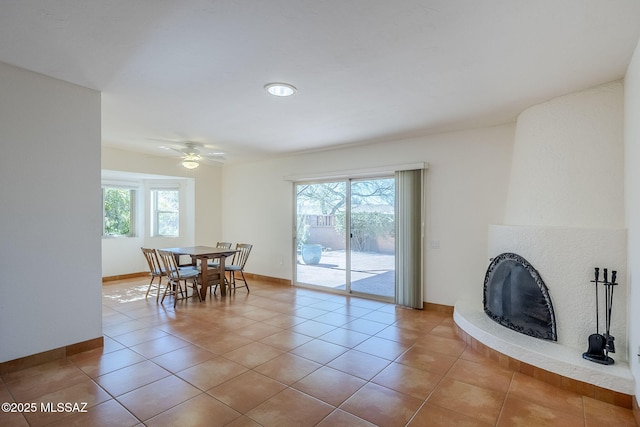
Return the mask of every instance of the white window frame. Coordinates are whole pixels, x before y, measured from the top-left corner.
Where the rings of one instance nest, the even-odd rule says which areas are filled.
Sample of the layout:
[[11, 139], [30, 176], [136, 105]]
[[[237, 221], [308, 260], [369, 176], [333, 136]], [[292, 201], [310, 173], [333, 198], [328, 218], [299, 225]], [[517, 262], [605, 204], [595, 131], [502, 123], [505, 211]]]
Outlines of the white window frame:
[[[102, 238], [109, 238], [136, 237], [136, 233], [137, 229], [136, 224], [136, 214], [137, 192], [137, 188], [125, 185], [115, 185], [107, 183], [102, 183], [102, 209], [103, 213], [102, 220]], [[104, 220], [106, 215], [105, 208], [105, 189], [127, 190], [130, 194], [129, 206], [130, 226], [129, 234], [121, 235], [105, 234], [105, 225]]]
[[[181, 192], [179, 186], [174, 187], [170, 186], [168, 187], [154, 187], [150, 188], [151, 212], [151, 237], [180, 237], [180, 220]], [[175, 191], [178, 196], [178, 211], [160, 211], [157, 207], [157, 191]], [[160, 234], [158, 229], [159, 223], [158, 215], [164, 213], [177, 213], [178, 233], [175, 235], [170, 235]]]

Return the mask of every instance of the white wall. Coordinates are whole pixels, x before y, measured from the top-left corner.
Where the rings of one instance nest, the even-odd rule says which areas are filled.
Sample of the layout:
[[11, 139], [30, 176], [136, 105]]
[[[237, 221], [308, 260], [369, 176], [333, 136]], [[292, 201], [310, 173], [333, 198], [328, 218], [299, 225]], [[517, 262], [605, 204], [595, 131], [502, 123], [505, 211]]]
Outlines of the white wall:
[[203, 164], [195, 170], [187, 170], [179, 165], [178, 159], [153, 156], [106, 147], [102, 148], [102, 168], [109, 171], [107, 175], [111, 181], [120, 180], [138, 183], [141, 196], [139, 206], [144, 218], [149, 218], [149, 209], [148, 192], [153, 183], [171, 180], [181, 183], [180, 238], [150, 237], [149, 221], [143, 221], [138, 230], [137, 236], [129, 238], [102, 238], [102, 276], [106, 277], [147, 271], [148, 267], [140, 250], [141, 246], [155, 248], [182, 246], [191, 246], [195, 244], [211, 245], [220, 240], [220, 218], [221, 170], [219, 166]]
[[509, 182], [510, 187], [504, 224], [524, 225], [609, 228], [618, 229], [624, 227], [624, 187], [623, 183], [624, 167], [623, 132], [623, 83], [618, 81], [552, 99], [525, 110], [518, 116], [511, 174]]
[[636, 396], [640, 396], [640, 363], [637, 355], [640, 351], [640, 166], [640, 109], [640, 44], [636, 49], [627, 71], [625, 79], [625, 189], [626, 211], [626, 223], [628, 231], [627, 261], [628, 267], [627, 281], [628, 287], [628, 311], [629, 363], [636, 381]]
[[222, 234], [225, 241], [253, 243], [254, 247], [246, 267], [248, 272], [291, 280], [293, 273], [293, 184], [284, 180], [285, 176], [352, 170], [423, 161], [430, 163], [427, 175], [427, 240], [437, 242], [440, 249], [432, 249], [427, 243], [426, 252], [427, 276], [425, 294], [426, 301], [440, 304], [453, 305], [461, 295], [472, 294], [481, 299], [484, 273], [489, 261], [486, 256], [487, 240], [487, 224], [501, 221], [504, 211], [515, 127], [511, 125], [457, 132], [373, 145], [332, 150], [224, 167], [223, 180]]
[[0, 294], [0, 362], [6, 361], [102, 336], [100, 244], [101, 225], [100, 166], [100, 93], [0, 63], [0, 186]]

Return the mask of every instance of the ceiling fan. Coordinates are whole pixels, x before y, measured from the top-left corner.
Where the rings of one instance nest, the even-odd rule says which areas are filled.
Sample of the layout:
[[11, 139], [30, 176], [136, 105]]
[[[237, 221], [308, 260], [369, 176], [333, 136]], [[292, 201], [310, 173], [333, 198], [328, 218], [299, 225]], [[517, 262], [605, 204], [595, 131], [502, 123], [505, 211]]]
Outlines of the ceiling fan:
[[203, 149], [208, 147], [204, 144], [192, 141], [185, 141], [176, 146], [162, 146], [162, 148], [180, 153], [182, 159], [181, 164], [184, 167], [188, 169], [196, 169], [202, 161], [212, 161], [221, 163], [226, 160], [224, 152], [215, 151], [203, 153]]

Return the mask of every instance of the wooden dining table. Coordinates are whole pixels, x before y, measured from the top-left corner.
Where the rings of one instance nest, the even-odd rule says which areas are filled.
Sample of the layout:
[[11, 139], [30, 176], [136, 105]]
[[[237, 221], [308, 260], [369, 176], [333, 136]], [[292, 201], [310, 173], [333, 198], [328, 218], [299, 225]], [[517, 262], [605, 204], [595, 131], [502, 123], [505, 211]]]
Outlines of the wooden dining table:
[[208, 260], [219, 259], [219, 270], [218, 268], [220, 282], [221, 296], [226, 296], [226, 286], [224, 286], [225, 274], [225, 258], [232, 256], [238, 251], [234, 249], [228, 249], [206, 246], [193, 246], [189, 247], [176, 247], [163, 249], [172, 252], [175, 256], [186, 255], [190, 256], [194, 266], [197, 266], [197, 261], [200, 260], [200, 270], [202, 286], [200, 291], [203, 302], [207, 294], [209, 269], [208, 266]]

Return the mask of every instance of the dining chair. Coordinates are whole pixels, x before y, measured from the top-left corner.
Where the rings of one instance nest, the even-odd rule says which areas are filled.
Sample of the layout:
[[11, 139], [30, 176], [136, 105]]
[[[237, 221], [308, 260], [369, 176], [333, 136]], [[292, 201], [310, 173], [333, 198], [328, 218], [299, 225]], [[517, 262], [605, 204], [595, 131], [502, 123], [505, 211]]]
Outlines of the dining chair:
[[[157, 290], [156, 301], [157, 303], [159, 300], [159, 296], [161, 289], [162, 281], [162, 277], [166, 277], [166, 272], [161, 264], [155, 249], [141, 247], [142, 252], [148, 264], [150, 272], [151, 279], [145, 296], [145, 300], [147, 298], [152, 288]], [[154, 281], [157, 277], [159, 282], [155, 285]]]
[[[185, 299], [192, 297], [195, 293], [201, 302], [201, 296], [198, 288], [200, 275], [199, 271], [194, 266], [184, 267], [179, 267], [174, 252], [162, 250], [157, 250], [159, 257], [162, 261], [169, 281], [162, 298], [161, 304], [168, 293], [174, 296], [174, 308], [178, 299]], [[188, 295], [189, 282], [191, 283], [192, 295]], [[181, 284], [184, 283], [184, 288]], [[180, 293], [180, 298], [178, 296]]]
[[237, 280], [241, 280], [245, 283], [244, 287], [246, 287], [247, 291], [250, 292], [248, 285], [243, 272], [248, 258], [252, 248], [252, 244], [245, 244], [239, 243], [235, 245], [237, 251], [234, 255], [231, 264], [225, 266], [225, 270], [230, 272], [229, 290], [233, 289], [235, 292], [236, 286], [236, 273], [240, 273], [241, 277]]
[[[228, 242], [217, 242], [216, 247], [216, 248], [227, 249], [231, 249], [232, 243]], [[208, 266], [215, 269], [219, 268], [220, 262], [219, 264], [219, 260], [215, 259], [213, 260], [209, 260], [208, 262]]]

